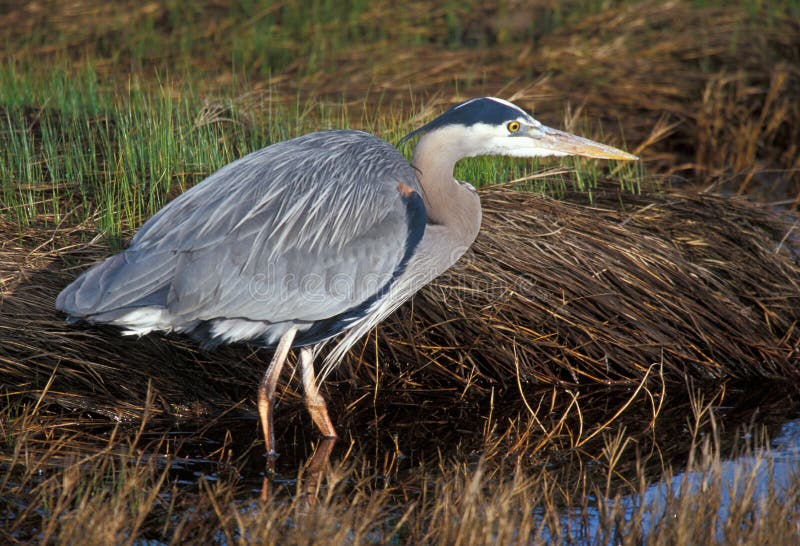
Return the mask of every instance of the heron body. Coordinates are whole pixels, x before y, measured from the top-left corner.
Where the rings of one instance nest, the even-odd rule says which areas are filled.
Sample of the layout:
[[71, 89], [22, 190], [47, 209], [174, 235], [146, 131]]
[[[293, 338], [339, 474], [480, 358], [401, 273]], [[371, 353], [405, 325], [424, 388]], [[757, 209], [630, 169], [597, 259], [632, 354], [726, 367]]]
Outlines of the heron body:
[[187, 333], [209, 348], [223, 343], [248, 342], [276, 350], [259, 389], [259, 408], [268, 451], [273, 452], [272, 406], [278, 377], [290, 348], [300, 348], [299, 361], [309, 412], [324, 436], [336, 436], [317, 385], [313, 362], [323, 344], [343, 334], [324, 362], [323, 377], [341, 360], [353, 344], [418, 290], [455, 263], [477, 237], [482, 216], [478, 194], [470, 184], [453, 180], [453, 166], [464, 157], [489, 154], [518, 156], [575, 155], [615, 159], [636, 159], [620, 150], [543, 126], [519, 107], [497, 98], [479, 98], [457, 105], [403, 139], [420, 136], [410, 165], [394, 146], [366, 132], [343, 130], [315, 132], [263, 148], [227, 165], [166, 205], [140, 228], [127, 249], [90, 268], [59, 294], [55, 305], [72, 319], [120, 326], [125, 334], [141, 335], [154, 331]]
[[[402, 271], [425, 230], [425, 215], [414, 170], [395, 148], [372, 135], [355, 131], [329, 131], [309, 134], [256, 151], [220, 169], [192, 189], [170, 202], [139, 229], [129, 248], [86, 272], [58, 297], [57, 306], [78, 318], [121, 326], [125, 333], [140, 335], [156, 330], [189, 333], [209, 348], [222, 343], [249, 341], [273, 348], [289, 328], [298, 327], [294, 346], [312, 345], [336, 335], [363, 316]], [[394, 172], [394, 179], [380, 177], [383, 172]], [[410, 192], [397, 191], [401, 182]]]

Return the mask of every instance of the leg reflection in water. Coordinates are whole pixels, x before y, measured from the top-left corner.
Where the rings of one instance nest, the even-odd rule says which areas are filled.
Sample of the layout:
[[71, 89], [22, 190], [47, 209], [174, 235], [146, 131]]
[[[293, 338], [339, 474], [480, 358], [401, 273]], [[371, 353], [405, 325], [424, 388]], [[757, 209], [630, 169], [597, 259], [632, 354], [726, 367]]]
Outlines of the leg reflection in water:
[[[306, 462], [298, 478], [298, 493], [301, 497], [300, 501], [305, 509], [312, 507], [316, 501], [317, 496], [325, 472], [329, 465], [330, 456], [336, 442], [336, 438], [323, 437], [315, 449], [312, 455]], [[267, 458], [267, 469], [262, 483], [261, 500], [267, 500], [271, 494], [271, 487], [275, 474], [275, 463], [276, 457], [271, 456]]]

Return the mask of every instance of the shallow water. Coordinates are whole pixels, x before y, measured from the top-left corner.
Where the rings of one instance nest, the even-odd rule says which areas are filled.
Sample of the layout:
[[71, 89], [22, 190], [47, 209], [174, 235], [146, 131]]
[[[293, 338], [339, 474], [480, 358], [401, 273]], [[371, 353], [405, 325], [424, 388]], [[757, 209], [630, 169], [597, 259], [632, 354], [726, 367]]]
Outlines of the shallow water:
[[[741, 484], [745, 481], [751, 481], [751, 492], [756, 504], [770, 502], [783, 498], [783, 493], [800, 478], [800, 418], [796, 416], [782, 423], [776, 437], [770, 441], [767, 449], [758, 448], [753, 452], [719, 460], [719, 466], [707, 471], [678, 471], [670, 478], [656, 481], [648, 485], [643, 494], [638, 493], [605, 499], [610, 510], [618, 503], [629, 520], [636, 511], [643, 511], [642, 526], [645, 536], [666, 518], [677, 517], [670, 510], [671, 500], [684, 494], [702, 492], [712, 477], [721, 476], [722, 482], [730, 485], [721, 490], [721, 501], [716, 515], [707, 515], [709, 520], [726, 521], [730, 515], [733, 496], [741, 493]], [[561, 519], [560, 536], [569, 536], [577, 543], [592, 543], [593, 538], [600, 534], [602, 517], [597, 508], [591, 505], [587, 507], [569, 507]], [[718, 527], [714, 532], [714, 539], [725, 543]], [[749, 433], [743, 433], [740, 438], [745, 443], [751, 440]]]
[[[547, 529], [552, 521], [543, 522], [544, 536], [567, 537], [573, 543], [596, 543], [606, 511], [620, 508], [627, 519], [640, 512], [644, 534], [672, 515], [670, 499], [688, 491], [703, 490], [710, 472], [698, 472], [692, 464], [692, 445], [707, 439], [720, 455], [719, 464], [711, 470], [731, 485], [751, 474], [755, 478], [749, 494], [757, 498], [781, 498], [781, 491], [800, 478], [800, 405], [796, 394], [769, 387], [760, 390], [728, 388], [724, 394], [709, 392], [710, 413], [696, 423], [689, 400], [679, 395], [668, 395], [655, 423], [651, 423], [652, 405], [639, 398], [626, 407], [631, 390], [589, 391], [579, 396], [581, 412], [566, 412], [559, 403], [545, 409], [531, 403], [551, 396], [553, 391], [526, 394], [531, 406], [540, 410], [534, 419], [549, 431], [558, 422], [564, 427], [541, 447], [542, 430], [526, 429], [534, 418], [517, 398], [470, 401], [444, 409], [424, 411], [412, 406], [369, 408], [341, 414], [340, 437], [327, 460], [330, 466], [355, 466], [357, 476], [346, 479], [368, 481], [374, 489], [389, 487], [396, 502], [387, 522], [387, 533], [409, 502], [440, 480], [453, 478], [441, 469], [460, 464], [468, 475], [480, 466], [491, 469], [495, 480], [509, 479], [520, 464], [531, 477], [546, 471], [567, 491], [580, 492], [551, 500], [559, 509], [558, 529]], [[257, 498], [264, 492], [266, 459], [256, 417], [245, 412], [235, 417], [223, 417], [208, 421], [178, 421], [153, 418], [143, 430], [134, 450], [141, 461], [154, 461], [163, 468], [169, 466], [169, 481], [179, 491], [198, 492], [200, 482], [233, 484], [239, 511], [258, 510]], [[283, 452], [275, 462], [273, 479], [267, 480], [270, 496], [289, 503], [304, 490], [297, 478], [309, 480], [303, 469], [320, 441], [299, 404], [283, 403], [277, 416], [278, 446]], [[112, 434], [107, 425], [78, 422], [70, 426], [82, 435], [73, 452], [51, 458], [40, 479], [59, 472], [59, 465], [104, 448], [103, 442]], [[628, 442], [609, 480], [603, 448], [616, 433]], [[599, 436], [576, 447], [573, 437], [581, 431], [586, 437], [593, 424], [605, 423], [623, 406], [625, 410]], [[737, 489], [724, 490], [716, 518], [725, 521]], [[533, 515], [544, 518], [543, 507], [531, 506]], [[124, 459], [128, 443], [122, 442], [116, 448]], [[323, 495], [328, 485], [324, 479], [318, 482]], [[643, 489], [637, 489], [638, 479], [645, 479]], [[168, 500], [173, 493], [164, 490], [162, 498]], [[372, 424], [363, 414], [375, 413]], [[347, 495], [347, 486], [336, 490]]]
[[[770, 483], [779, 493], [800, 475], [800, 407], [794, 394], [767, 388], [760, 391], [731, 391], [724, 397], [724, 403], [712, 404], [713, 426], [706, 419], [699, 433], [700, 438], [711, 437], [714, 429], [719, 440], [719, 471], [723, 480], [732, 483], [750, 474], [756, 477], [752, 495], [768, 498]], [[610, 507], [619, 502], [628, 513], [645, 508], [644, 529], [670, 514], [664, 512], [667, 498], [685, 491], [695, 491], [704, 486], [708, 474], [685, 470], [690, 461], [693, 421], [688, 402], [676, 403], [664, 409], [652, 428], [641, 417], [647, 410], [633, 408], [610, 425], [608, 435], [623, 430], [639, 449], [627, 449], [617, 465], [621, 478], [612, 482], [604, 503]], [[425, 425], [409, 426], [407, 421], [394, 421], [356, 436], [357, 427], [345, 425], [350, 438], [340, 438], [332, 450], [330, 464], [335, 465], [345, 459], [366, 461], [366, 471], [379, 486], [391, 483], [400, 486], [405, 494], [420, 487], [421, 476], [433, 477], [442, 461], [461, 461], [473, 467], [487, 456], [482, 447], [487, 440], [475, 424], [442, 422], [429, 415]], [[235, 465], [242, 501], [260, 494], [263, 484], [265, 458], [259, 451], [263, 445], [256, 441], [247, 447], [243, 456], [227, 465], [203, 456], [188, 456], [172, 461], [174, 472], [183, 485], [191, 485], [199, 479], [217, 480], [221, 472], [227, 478]], [[527, 456], [524, 452], [513, 452], [513, 458], [528, 460], [532, 474], [543, 468], [563, 476], [566, 483], [572, 480], [596, 480], [597, 489], [605, 490], [606, 473], [600, 461], [601, 442], [599, 438], [580, 449], [550, 449]], [[280, 426], [285, 432], [278, 442], [284, 452], [276, 461], [272, 490], [289, 498], [297, 493], [298, 475], [318, 441], [310, 427], [298, 426], [296, 413]], [[564, 506], [560, 535], [572, 537], [579, 543], [596, 535], [599, 515], [592, 505], [597, 499], [591, 496], [577, 504]], [[608, 393], [593, 393], [585, 399], [583, 419], [601, 421], [618, 406]], [[258, 434], [257, 422], [242, 420], [225, 422], [206, 430], [209, 435], [224, 430], [227, 437], [248, 438]], [[199, 438], [193, 431], [185, 431], [186, 440], [181, 447], [183, 451], [218, 449], [225, 444], [224, 440], [210, 436]], [[643, 493], [629, 491], [636, 477], [637, 452], [649, 482]], [[525, 409], [507, 407], [504, 415], [494, 415], [498, 422], [525, 419]], [[718, 517], [725, 520], [730, 501], [724, 492]], [[671, 479], [660, 479], [665, 468], [671, 468]], [[513, 464], [507, 464], [507, 472], [513, 471]], [[476, 407], [478, 415], [486, 408]], [[426, 429], [422, 436], [417, 428]]]

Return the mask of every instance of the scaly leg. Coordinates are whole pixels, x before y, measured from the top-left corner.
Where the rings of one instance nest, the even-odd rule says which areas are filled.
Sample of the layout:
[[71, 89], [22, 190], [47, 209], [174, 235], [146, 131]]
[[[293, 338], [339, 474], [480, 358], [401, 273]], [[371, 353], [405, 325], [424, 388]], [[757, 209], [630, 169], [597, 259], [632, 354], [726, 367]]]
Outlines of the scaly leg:
[[265, 445], [268, 457], [273, 457], [277, 455], [274, 449], [275, 445], [273, 423], [273, 405], [278, 379], [297, 331], [295, 326], [282, 335], [279, 341], [272, 359], [260, 383], [258, 390], [258, 408], [265, 441]]
[[316, 383], [315, 375], [313, 365], [313, 351], [308, 347], [303, 347], [300, 351], [300, 359], [302, 379], [304, 389], [307, 408], [314, 422], [324, 437], [329, 438], [336, 438], [337, 434], [328, 413], [325, 401], [319, 393]]

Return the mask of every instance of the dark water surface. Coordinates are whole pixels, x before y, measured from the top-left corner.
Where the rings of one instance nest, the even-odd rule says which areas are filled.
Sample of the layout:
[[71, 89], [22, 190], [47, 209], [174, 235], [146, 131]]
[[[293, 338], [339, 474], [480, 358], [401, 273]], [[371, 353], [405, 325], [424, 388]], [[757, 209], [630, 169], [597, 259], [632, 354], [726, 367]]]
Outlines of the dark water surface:
[[[365, 401], [351, 409], [337, 408], [339, 437], [327, 460], [332, 467], [344, 462], [356, 468], [360, 480], [371, 480], [376, 488], [396, 487], [397, 513], [435, 480], [449, 479], [443, 468], [462, 463], [467, 469], [489, 464], [496, 473], [511, 472], [521, 463], [531, 476], [547, 471], [568, 491], [586, 492], [552, 501], [561, 507], [560, 529], [550, 531], [577, 543], [592, 542], [602, 519], [596, 508], [599, 490], [606, 506], [620, 505], [626, 515], [648, 506], [644, 530], [669, 516], [668, 497], [703, 488], [706, 474], [686, 470], [693, 447], [707, 437], [720, 455], [718, 472], [730, 483], [753, 471], [757, 479], [752, 495], [769, 496], [769, 482], [779, 491], [800, 476], [800, 395], [774, 385], [748, 386], [701, 393], [709, 410], [698, 419], [689, 396], [666, 394], [655, 422], [652, 413], [661, 398], [632, 397], [633, 389], [606, 389], [567, 394], [551, 390], [526, 393], [524, 405], [518, 393], [505, 399], [459, 401], [446, 407], [387, 403], [381, 406]], [[169, 482], [188, 491], [197, 491], [201, 480], [234, 484], [242, 510], [259, 509], [256, 501], [264, 490], [266, 460], [257, 419], [249, 410], [211, 420], [180, 421], [152, 418], [143, 429], [136, 448], [139, 455], [169, 466]], [[278, 406], [276, 429], [282, 432], [276, 440], [282, 453], [274, 462], [274, 475], [268, 480], [270, 495], [291, 501], [298, 492], [298, 478], [320, 441], [300, 403], [290, 402]], [[603, 453], [609, 437], [623, 437], [628, 445], [614, 468], [614, 478], [609, 480]], [[92, 435], [99, 451], [110, 433], [107, 428]], [[588, 437], [602, 423], [609, 423], [604, 432], [585, 442], [575, 440]], [[724, 520], [731, 500], [723, 497], [719, 517]], [[83, 438], [81, 452], [92, 453], [92, 441]], [[542, 444], [545, 431], [558, 431]], [[645, 489], [636, 488], [643, 476]], [[663, 478], [666, 469], [671, 469], [668, 480]], [[534, 515], [542, 508], [531, 506]]]
[[[719, 478], [724, 485], [720, 491], [721, 501], [715, 514], [703, 514], [708, 519], [723, 522], [732, 516], [733, 495], [740, 494], [745, 490], [749, 491], [756, 505], [781, 500], [784, 492], [800, 479], [800, 420], [795, 410], [786, 414], [789, 419], [778, 425], [777, 434], [769, 443], [766, 449], [760, 448], [730, 457], [722, 457], [718, 465], [704, 470], [676, 471], [671, 477], [654, 481], [647, 486], [643, 493], [626, 494], [616, 498], [605, 499], [605, 505], [612, 509], [618, 503], [629, 520], [640, 509], [644, 514], [641, 524], [644, 534], [648, 534], [666, 519], [676, 517], [671, 500], [687, 494], [703, 494], [711, 478]], [[577, 543], [594, 543], [593, 538], [600, 535], [602, 516], [592, 502], [588, 506], [568, 507], [561, 519], [560, 536], [570, 536]], [[745, 446], [752, 438], [752, 433], [742, 432], [738, 439]], [[717, 527], [713, 532], [715, 541], [727, 543]]]
[[[365, 425], [363, 413], [346, 418], [339, 424], [340, 436], [330, 455], [331, 466], [345, 460], [360, 461], [361, 475], [371, 474], [376, 486], [397, 485], [406, 497], [436, 475], [443, 462], [462, 462], [469, 467], [487, 459], [503, 467], [502, 458], [526, 461], [532, 474], [544, 470], [562, 478], [566, 488], [581, 481], [584, 489], [608, 491], [607, 504], [620, 503], [630, 512], [646, 504], [656, 515], [670, 494], [701, 488], [707, 475], [686, 470], [693, 444], [710, 437], [720, 456], [718, 472], [731, 483], [754, 470], [757, 482], [753, 495], [767, 495], [770, 481], [779, 490], [800, 474], [800, 399], [796, 393], [773, 385], [757, 386], [749, 385], [702, 393], [710, 411], [697, 420], [688, 396], [668, 395], [653, 425], [651, 404], [637, 397], [601, 434], [579, 447], [570, 447], [567, 437], [582, 426], [586, 436], [592, 425], [606, 422], [627, 402], [630, 391], [608, 390], [592, 391], [579, 395], [581, 414], [567, 413], [565, 429], [543, 448], [530, 452], [509, 447], [527, 435], [508, 433], [508, 428], [522, 429], [531, 422], [528, 409], [517, 398], [460, 404], [448, 411], [434, 411], [419, 407], [381, 407], [383, 417]], [[202, 433], [190, 424], [169, 432], [181, 456], [172, 461], [173, 472], [180, 484], [193, 485], [202, 475], [206, 480], [229, 479], [235, 471], [243, 502], [260, 494], [263, 486], [265, 458], [256, 419], [243, 418], [206, 423]], [[271, 494], [285, 495], [287, 500], [297, 493], [297, 478], [319, 440], [300, 406], [284, 408], [278, 420], [280, 457], [276, 460]], [[590, 495], [574, 506], [563, 505], [562, 533], [578, 539], [594, 537], [599, 517], [592, 505], [597, 499]], [[621, 432], [630, 443], [615, 468], [615, 478], [608, 489], [606, 467], [602, 464], [604, 439]], [[563, 407], [557, 405], [546, 411], [539, 407], [537, 418], [547, 429], [564, 417]], [[644, 493], [634, 490], [638, 477], [637, 464], [648, 482]], [[526, 397], [529, 402], [553, 396], [550, 390], [539, 397], [533, 392]], [[533, 446], [542, 435], [534, 432], [524, 445]], [[723, 499], [720, 517], [724, 519], [730, 499]], [[487, 415], [492, 415], [493, 432], [487, 436]], [[666, 468], [671, 470], [669, 480], [661, 479]], [[486, 439], [506, 436], [496, 444]], [[645, 528], [658, 522], [645, 518]], [[161, 434], [156, 426], [149, 434]], [[514, 464], [504, 466], [512, 473]]]

